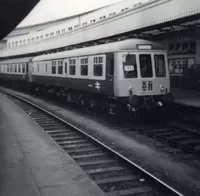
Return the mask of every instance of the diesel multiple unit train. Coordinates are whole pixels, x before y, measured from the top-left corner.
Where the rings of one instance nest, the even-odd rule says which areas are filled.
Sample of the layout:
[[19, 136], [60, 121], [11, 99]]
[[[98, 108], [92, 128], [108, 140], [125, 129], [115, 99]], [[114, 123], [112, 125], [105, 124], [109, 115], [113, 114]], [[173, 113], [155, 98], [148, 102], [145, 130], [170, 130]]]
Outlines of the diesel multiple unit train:
[[130, 39], [122, 41], [88, 47], [61, 52], [37, 56], [35, 57], [4, 60], [0, 61], [0, 78], [1, 82], [11, 83], [16, 84], [24, 89], [28, 87], [35, 91], [62, 96], [69, 103], [74, 103], [79, 104], [88, 108], [95, 108], [101, 110], [105, 110], [111, 113], [115, 113], [126, 108], [133, 112], [140, 110], [143, 106], [146, 108], [150, 108], [156, 105], [162, 105], [171, 98], [170, 87], [170, 80], [167, 62], [167, 57], [165, 49], [160, 45], [154, 42], [140, 39]]

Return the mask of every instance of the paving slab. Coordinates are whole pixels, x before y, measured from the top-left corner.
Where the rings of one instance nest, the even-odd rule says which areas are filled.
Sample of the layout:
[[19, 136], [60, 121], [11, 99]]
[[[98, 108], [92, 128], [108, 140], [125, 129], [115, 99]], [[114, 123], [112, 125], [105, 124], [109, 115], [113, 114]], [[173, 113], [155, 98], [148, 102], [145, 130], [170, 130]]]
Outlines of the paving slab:
[[60, 196], [65, 195], [74, 196], [78, 196], [82, 195], [86, 196], [104, 196], [106, 195], [89, 177], [76, 163], [69, 155], [56, 144], [54, 140], [49, 137], [30, 117], [4, 95], [0, 93], [0, 170], [0, 196], [47, 196], [51, 195]]

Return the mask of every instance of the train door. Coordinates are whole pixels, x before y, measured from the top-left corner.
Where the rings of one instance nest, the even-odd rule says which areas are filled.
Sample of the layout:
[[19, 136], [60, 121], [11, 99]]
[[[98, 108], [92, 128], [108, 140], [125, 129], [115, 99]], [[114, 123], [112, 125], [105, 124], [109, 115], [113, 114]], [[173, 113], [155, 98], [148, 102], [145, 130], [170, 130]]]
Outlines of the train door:
[[63, 71], [64, 75], [68, 75], [69, 73], [69, 59], [64, 59], [63, 62]]
[[106, 82], [105, 89], [104, 91], [108, 94], [112, 96], [114, 95], [114, 53], [109, 53], [107, 54], [106, 55]]
[[31, 59], [30, 61], [26, 63], [26, 74], [28, 78], [28, 81], [31, 82], [32, 82], [32, 67], [33, 63]]

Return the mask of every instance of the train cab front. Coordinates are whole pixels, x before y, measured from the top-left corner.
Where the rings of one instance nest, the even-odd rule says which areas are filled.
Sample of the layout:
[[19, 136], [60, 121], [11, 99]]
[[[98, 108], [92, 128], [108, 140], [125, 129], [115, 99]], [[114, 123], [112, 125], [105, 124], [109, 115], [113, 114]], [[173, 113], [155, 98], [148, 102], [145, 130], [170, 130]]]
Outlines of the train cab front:
[[[167, 63], [167, 56], [165, 51], [161, 50], [152, 50], [140, 50], [121, 54], [121, 63], [120, 61], [121, 66], [118, 66], [118, 71], [117, 76], [119, 77], [115, 85], [117, 86], [116, 91], [120, 97], [122, 97], [126, 100], [127, 104], [129, 110], [134, 111], [142, 110], [144, 109], [149, 110], [156, 107], [162, 107], [164, 104], [173, 100], [173, 97], [170, 91], [170, 80], [168, 68]], [[127, 97], [127, 99], [124, 98]]]

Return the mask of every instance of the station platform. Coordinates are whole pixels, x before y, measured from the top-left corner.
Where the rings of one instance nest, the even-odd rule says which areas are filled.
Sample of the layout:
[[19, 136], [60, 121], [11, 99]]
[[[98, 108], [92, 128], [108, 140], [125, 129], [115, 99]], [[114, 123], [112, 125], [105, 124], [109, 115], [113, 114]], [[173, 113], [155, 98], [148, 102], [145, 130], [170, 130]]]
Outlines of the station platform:
[[175, 87], [177, 88], [172, 88], [171, 90], [175, 100], [174, 101], [175, 103], [187, 106], [195, 107], [196, 108], [200, 108], [200, 92], [193, 90], [188, 90], [181, 88]]
[[0, 195], [3, 196], [95, 196], [105, 196], [105, 194], [87, 175], [74, 161], [71, 157], [67, 154], [33, 121], [16, 105], [5, 96], [0, 93], [0, 185]]

